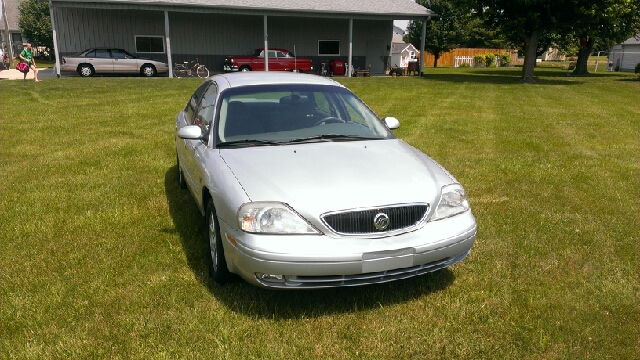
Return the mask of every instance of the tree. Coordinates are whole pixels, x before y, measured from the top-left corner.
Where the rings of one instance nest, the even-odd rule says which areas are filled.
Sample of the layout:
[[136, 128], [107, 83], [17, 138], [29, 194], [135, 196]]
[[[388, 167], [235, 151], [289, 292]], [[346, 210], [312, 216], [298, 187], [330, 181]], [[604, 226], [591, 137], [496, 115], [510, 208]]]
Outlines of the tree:
[[596, 46], [602, 49], [607, 49], [616, 43], [621, 42], [634, 35], [640, 30], [640, 0], [600, 0], [600, 1], [578, 7], [574, 24], [574, 34], [579, 40], [580, 45], [575, 69], [573, 73], [577, 75], [588, 75], [587, 65], [588, 58]]
[[475, 16], [470, 12], [469, 12], [463, 16], [464, 30], [463, 38], [460, 44], [460, 47], [465, 48], [479, 48], [500, 49], [504, 49], [508, 47], [507, 41], [504, 38], [497, 30], [486, 26], [482, 19]]
[[[442, 53], [449, 51], [459, 46], [462, 36], [463, 25], [461, 21], [462, 17], [456, 6], [449, 1], [445, 0], [418, 0], [417, 2], [435, 12], [440, 17], [428, 21], [425, 42], [425, 49], [434, 55], [434, 67], [437, 67], [438, 60]], [[408, 28], [408, 33], [405, 37], [405, 41], [410, 42], [419, 49], [421, 48], [422, 23], [418, 21], [410, 21]]]
[[534, 70], [540, 41], [543, 37], [552, 34], [563, 34], [571, 32], [569, 25], [575, 10], [575, 3], [581, 1], [585, 2], [589, 0], [477, 0], [475, 7], [481, 10], [478, 12], [489, 25], [499, 29], [505, 38], [514, 44], [521, 44], [523, 48], [524, 62], [522, 77], [522, 82], [534, 82]]
[[19, 5], [19, 16], [18, 25], [22, 33], [34, 47], [39, 46], [45, 47], [50, 54], [53, 47], [53, 34], [50, 16], [49, 2], [45, 0], [24, 0]]

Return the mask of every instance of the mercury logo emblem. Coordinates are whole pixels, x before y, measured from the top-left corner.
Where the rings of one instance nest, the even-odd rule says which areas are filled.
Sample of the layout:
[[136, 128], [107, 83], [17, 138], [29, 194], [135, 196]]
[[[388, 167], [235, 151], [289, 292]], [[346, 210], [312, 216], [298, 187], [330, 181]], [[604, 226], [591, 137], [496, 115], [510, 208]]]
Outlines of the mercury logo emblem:
[[374, 218], [374, 226], [377, 230], [381, 230], [381, 231], [385, 230], [389, 227], [390, 221], [390, 220], [387, 214], [383, 213], [378, 213]]

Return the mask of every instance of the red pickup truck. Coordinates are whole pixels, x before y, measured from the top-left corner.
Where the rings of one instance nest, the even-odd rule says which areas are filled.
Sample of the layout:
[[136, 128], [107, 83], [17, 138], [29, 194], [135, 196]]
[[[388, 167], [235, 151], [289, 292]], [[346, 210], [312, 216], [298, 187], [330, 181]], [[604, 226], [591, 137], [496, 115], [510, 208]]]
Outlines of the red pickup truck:
[[[309, 72], [313, 70], [312, 59], [294, 57], [288, 50], [279, 48], [268, 48], [268, 63], [270, 71], [282, 71]], [[225, 72], [244, 71], [265, 71], [264, 56], [264, 49], [256, 49], [252, 56], [230, 56], [226, 58], [223, 69]]]

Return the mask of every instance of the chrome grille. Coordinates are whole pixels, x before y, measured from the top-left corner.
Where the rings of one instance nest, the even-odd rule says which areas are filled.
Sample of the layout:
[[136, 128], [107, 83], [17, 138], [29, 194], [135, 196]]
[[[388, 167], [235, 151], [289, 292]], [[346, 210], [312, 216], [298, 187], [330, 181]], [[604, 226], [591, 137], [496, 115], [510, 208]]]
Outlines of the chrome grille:
[[[366, 234], [391, 232], [410, 228], [416, 225], [427, 215], [429, 208], [429, 204], [417, 204], [415, 205], [402, 205], [377, 208], [362, 210], [333, 213], [323, 215], [322, 219], [326, 225], [334, 231], [341, 234]], [[388, 218], [388, 227], [381, 229], [376, 228], [374, 220], [378, 214], [385, 214]]]

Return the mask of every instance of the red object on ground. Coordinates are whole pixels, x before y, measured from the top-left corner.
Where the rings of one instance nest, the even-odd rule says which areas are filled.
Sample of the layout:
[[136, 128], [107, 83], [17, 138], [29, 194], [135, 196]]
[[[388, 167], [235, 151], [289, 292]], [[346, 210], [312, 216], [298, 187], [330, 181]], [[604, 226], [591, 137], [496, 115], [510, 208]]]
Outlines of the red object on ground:
[[330, 60], [330, 65], [329, 63], [330, 70], [332, 75], [344, 75], [345, 73], [346, 68], [345, 63], [343, 60], [337, 59], [332, 59], [334, 60]]

